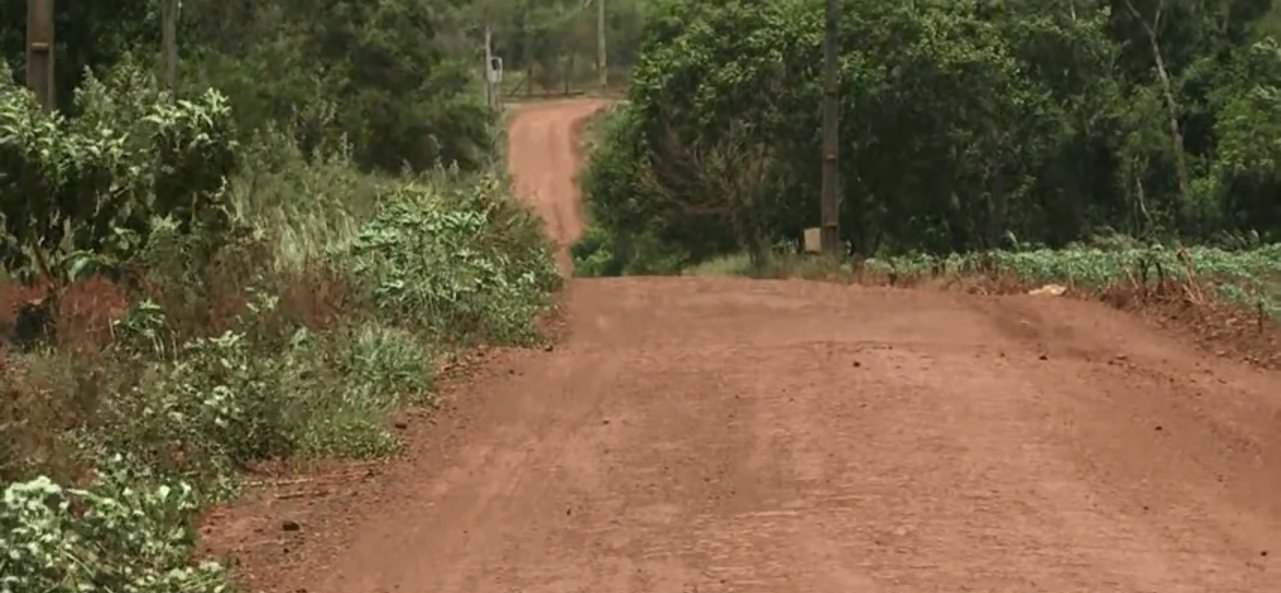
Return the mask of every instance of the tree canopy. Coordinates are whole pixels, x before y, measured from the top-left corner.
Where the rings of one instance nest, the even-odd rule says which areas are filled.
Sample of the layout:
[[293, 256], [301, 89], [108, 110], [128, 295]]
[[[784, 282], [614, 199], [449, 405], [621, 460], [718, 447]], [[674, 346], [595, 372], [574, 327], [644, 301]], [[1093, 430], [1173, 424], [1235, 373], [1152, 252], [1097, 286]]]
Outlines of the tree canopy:
[[[1281, 54], [1271, 35], [1277, 15], [1267, 0], [1010, 0], [885, 2], [878, 0], [844, 0], [840, 30], [842, 225], [853, 249], [864, 253], [913, 250], [948, 252], [1026, 244], [1060, 246], [1115, 232], [1144, 237], [1222, 240], [1255, 232], [1281, 238], [1281, 179], [1275, 139], [1281, 89]], [[663, 0], [652, 8], [627, 106], [612, 116], [604, 146], [592, 159], [586, 189], [594, 219], [623, 245], [647, 235], [695, 259], [768, 241], [791, 240], [818, 221], [822, 0], [721, 1]], [[692, 183], [710, 174], [681, 164], [715, 155], [754, 155], [770, 164], [754, 200], [731, 200], [761, 210], [759, 227], [745, 231], [734, 224], [734, 207], [705, 208]]]
[[[494, 33], [494, 46], [511, 70], [531, 74], [548, 90], [595, 75], [596, 7], [582, 0], [286, 0], [183, 0], [179, 26], [181, 93], [192, 95], [212, 86], [229, 95], [241, 132], [248, 135], [269, 126], [289, 129], [306, 150], [339, 136], [351, 144], [356, 160], [366, 168], [395, 172], [405, 167], [420, 170], [438, 165], [479, 166], [490, 143], [481, 93], [482, 23], [489, 22]], [[61, 0], [56, 3], [56, 85], [61, 109], [72, 112], [74, 94], [89, 71], [101, 77], [126, 58], [156, 69], [160, 44], [160, 3], [156, 0], [120, 0], [109, 2]], [[625, 73], [638, 44], [643, 0], [609, 0], [607, 26], [612, 66]], [[22, 72], [27, 0], [0, 0], [0, 52], [18, 77]]]

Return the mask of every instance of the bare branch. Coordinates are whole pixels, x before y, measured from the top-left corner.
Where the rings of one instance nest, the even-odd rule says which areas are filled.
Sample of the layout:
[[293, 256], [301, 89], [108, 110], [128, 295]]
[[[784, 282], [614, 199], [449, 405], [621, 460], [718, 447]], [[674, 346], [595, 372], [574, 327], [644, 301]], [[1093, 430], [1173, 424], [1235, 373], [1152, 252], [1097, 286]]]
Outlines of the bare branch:
[[[1139, 23], [1150, 38], [1154, 39], [1156, 36], [1156, 31], [1147, 21], [1135, 7], [1131, 0], [1123, 0], [1128, 10], [1135, 19]], [[1158, 8], [1157, 17], [1159, 21], [1160, 8]]]

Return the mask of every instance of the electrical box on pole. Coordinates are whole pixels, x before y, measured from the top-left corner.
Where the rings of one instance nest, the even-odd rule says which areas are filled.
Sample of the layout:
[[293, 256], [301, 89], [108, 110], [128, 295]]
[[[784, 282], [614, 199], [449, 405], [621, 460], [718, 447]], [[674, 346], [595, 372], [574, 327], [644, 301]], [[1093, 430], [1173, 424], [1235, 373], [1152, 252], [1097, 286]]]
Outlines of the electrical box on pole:
[[485, 77], [486, 81], [488, 107], [494, 111], [498, 111], [501, 105], [503, 70], [503, 65], [502, 58], [495, 56], [491, 53], [487, 60]]
[[501, 57], [491, 56], [489, 61], [489, 65], [487, 77], [490, 84], [495, 85], [501, 85], [503, 78], [503, 61]]
[[55, 0], [28, 0], [26, 43], [26, 79], [27, 85], [36, 97], [39, 104], [46, 110], [53, 110], [55, 106], [55, 72], [54, 59], [55, 37], [54, 16]]

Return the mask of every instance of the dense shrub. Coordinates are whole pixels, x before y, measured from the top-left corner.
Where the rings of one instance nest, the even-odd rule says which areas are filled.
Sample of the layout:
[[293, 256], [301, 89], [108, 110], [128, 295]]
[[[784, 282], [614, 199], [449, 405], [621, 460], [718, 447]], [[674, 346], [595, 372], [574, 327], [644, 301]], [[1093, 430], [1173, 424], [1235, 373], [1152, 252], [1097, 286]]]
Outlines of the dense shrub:
[[385, 317], [405, 326], [421, 330], [436, 338], [523, 342], [534, 337], [533, 314], [560, 279], [551, 264], [551, 246], [541, 235], [540, 226], [532, 214], [517, 206], [491, 178], [469, 183], [452, 180], [432, 185], [410, 185], [397, 190], [351, 244], [347, 254], [370, 299]]
[[107, 591], [123, 593], [224, 593], [232, 590], [221, 568], [208, 563], [193, 567], [187, 562], [195, 538], [191, 523], [197, 501], [189, 485], [157, 485], [146, 476], [134, 473], [120, 457], [103, 465], [93, 483], [85, 488], [65, 488], [44, 477], [7, 486], [0, 501], [0, 548], [6, 551], [0, 558], [0, 593], [21, 593], [32, 591], [55, 593], [79, 593], [85, 591]]
[[6, 269], [58, 274], [81, 270], [85, 254], [109, 262], [121, 262], [136, 253], [148, 237], [151, 223], [158, 218], [171, 217], [186, 234], [198, 229], [216, 238], [231, 222], [223, 184], [236, 165], [233, 117], [222, 95], [209, 90], [194, 101], [163, 101], [152, 80], [126, 64], [112, 78], [121, 83], [118, 91], [108, 92], [91, 76], [77, 99], [77, 108], [84, 116], [68, 118], [40, 111], [29, 93], [14, 86], [7, 76], [0, 76], [0, 236], [0, 262]]
[[[449, 55], [438, 38], [438, 30], [451, 26], [449, 4], [422, 0], [285, 2], [229, 4], [220, 0], [187, 0], [184, 7], [183, 29], [195, 50], [187, 68], [189, 84], [210, 85], [225, 91], [250, 132], [285, 123], [306, 154], [341, 134], [351, 146], [353, 160], [365, 169], [398, 174], [405, 166], [417, 172], [454, 164], [472, 170], [486, 162], [489, 117], [480, 99], [471, 56]], [[226, 23], [220, 31], [209, 28], [210, 22]]]
[[[678, 271], [690, 259], [684, 251], [686, 242], [672, 236], [666, 226], [635, 224], [652, 216], [654, 203], [648, 203], [642, 182], [645, 163], [637, 125], [640, 120], [631, 109], [611, 108], [589, 130], [593, 149], [590, 153], [590, 165], [580, 175], [580, 183], [588, 200], [587, 207], [591, 223], [581, 238], [571, 246], [575, 274], [587, 276], [613, 276], [625, 274], [670, 274]], [[716, 246], [724, 246], [724, 235], [708, 234], [717, 239]]]

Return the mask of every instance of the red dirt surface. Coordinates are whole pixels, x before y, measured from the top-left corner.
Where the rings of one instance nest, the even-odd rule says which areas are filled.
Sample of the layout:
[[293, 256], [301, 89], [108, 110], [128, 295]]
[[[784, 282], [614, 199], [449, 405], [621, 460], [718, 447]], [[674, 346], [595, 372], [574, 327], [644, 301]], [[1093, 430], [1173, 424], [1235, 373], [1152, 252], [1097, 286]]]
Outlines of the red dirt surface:
[[[317, 593], [764, 592], [1256, 592], [1281, 590], [1281, 375], [1202, 353], [1195, 345], [1103, 304], [1045, 297], [1001, 297], [791, 281], [753, 281], [729, 278], [628, 278], [572, 281], [567, 291], [566, 340], [553, 350], [488, 352], [469, 380], [452, 383], [442, 411], [404, 418], [409, 446], [402, 458], [377, 466], [348, 466], [262, 490], [239, 506], [217, 512], [208, 539], [215, 551], [233, 553], [258, 591]], [[562, 244], [579, 230], [569, 131], [600, 104], [570, 101], [536, 105], [515, 115], [509, 142], [517, 188], [539, 209]]]
[[534, 102], [520, 107], [509, 126], [508, 168], [516, 195], [528, 203], [544, 220], [548, 234], [559, 247], [558, 264], [562, 273], [569, 273], [571, 263], [568, 254], [568, 244], [581, 235], [583, 227], [578, 188], [575, 177], [583, 158], [579, 135], [590, 116], [608, 103], [602, 99], [580, 99], [569, 101]]

